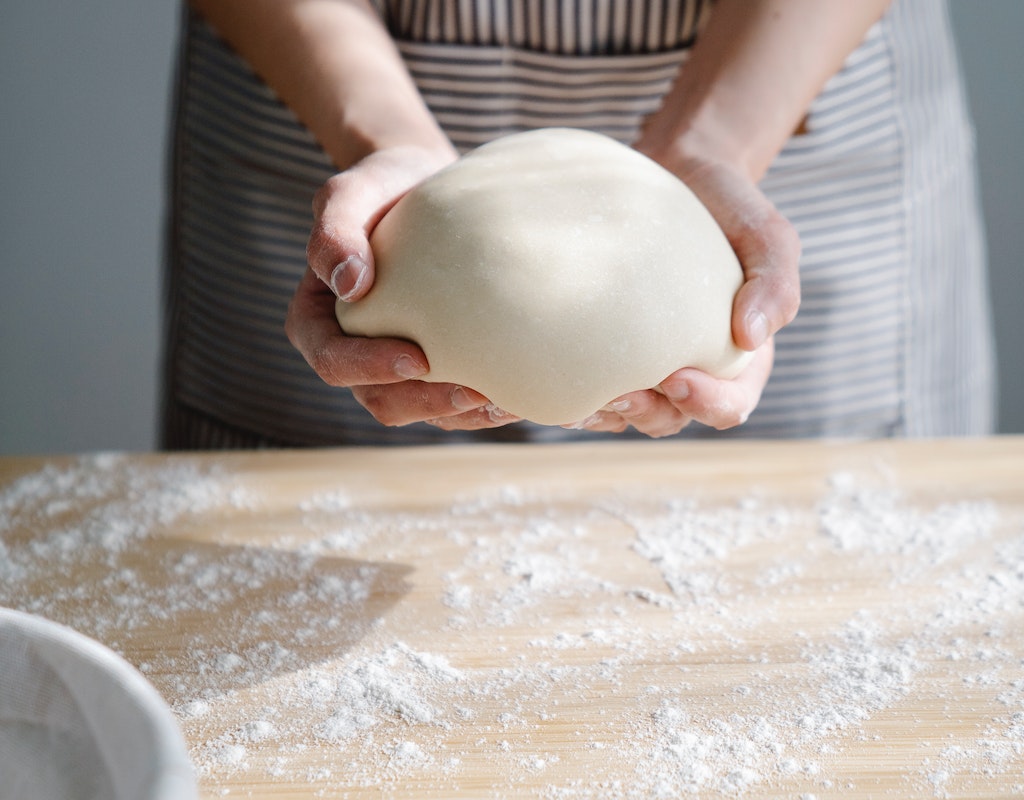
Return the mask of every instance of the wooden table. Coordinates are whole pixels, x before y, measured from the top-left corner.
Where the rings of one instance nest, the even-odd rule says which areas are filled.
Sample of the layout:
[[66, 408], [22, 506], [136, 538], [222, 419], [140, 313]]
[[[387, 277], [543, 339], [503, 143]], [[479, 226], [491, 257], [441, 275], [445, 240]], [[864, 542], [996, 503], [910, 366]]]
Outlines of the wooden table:
[[1018, 797], [1024, 795], [1024, 438], [843, 443], [645, 443], [320, 451], [189, 456], [95, 454], [64, 459], [0, 458], [0, 603], [57, 619], [113, 647], [146, 674], [178, 714], [207, 797], [529, 797], [552, 798], [713, 797]]

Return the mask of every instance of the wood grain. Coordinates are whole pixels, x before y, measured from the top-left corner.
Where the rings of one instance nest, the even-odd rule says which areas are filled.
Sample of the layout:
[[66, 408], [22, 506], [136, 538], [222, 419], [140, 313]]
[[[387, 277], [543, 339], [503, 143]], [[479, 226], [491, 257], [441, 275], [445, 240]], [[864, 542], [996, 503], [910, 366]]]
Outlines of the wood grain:
[[142, 455], [0, 459], [0, 507], [9, 573], [0, 601], [63, 621], [109, 644], [144, 671], [176, 711], [193, 752], [205, 796], [280, 797], [1012, 797], [1024, 795], [1024, 438], [933, 441], [694, 443], [656, 442], [581, 445], [365, 449], [166, 456]]

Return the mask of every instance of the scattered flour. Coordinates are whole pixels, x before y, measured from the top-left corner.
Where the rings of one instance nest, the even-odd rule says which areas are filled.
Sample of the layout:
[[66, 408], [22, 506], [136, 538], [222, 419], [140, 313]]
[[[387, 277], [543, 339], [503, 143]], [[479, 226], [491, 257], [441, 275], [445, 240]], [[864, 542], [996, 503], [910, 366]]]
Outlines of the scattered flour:
[[950, 561], [960, 553], [990, 536], [997, 517], [995, 505], [989, 502], [966, 502], [944, 503], [933, 509], [920, 509], [909, 506], [896, 489], [861, 486], [852, 476], [844, 473], [833, 477], [832, 490], [820, 507], [820, 522], [822, 533], [840, 550], [891, 556], [896, 555], [909, 557], [900, 566], [894, 578], [901, 581], [912, 581], [923, 571]]
[[[227, 511], [259, 520], [262, 501], [226, 474], [183, 459], [141, 469], [132, 460], [106, 453], [44, 468], [0, 488], [0, 603], [57, 619], [126, 652], [137, 632], [160, 630], [187, 616], [196, 638], [139, 664], [167, 698], [194, 745], [193, 756], [204, 782], [213, 790], [234, 775], [307, 782], [313, 791], [365, 786], [394, 794], [409, 778], [458, 781], [482, 757], [496, 777], [489, 797], [548, 781], [535, 795], [553, 798], [656, 798], [757, 793], [777, 784], [806, 799], [838, 790], [828, 764], [849, 742], [880, 735], [876, 722], [926, 685], [929, 670], [954, 668], [968, 690], [991, 696], [999, 710], [975, 736], [924, 746], [918, 767], [906, 775], [908, 791], [945, 797], [954, 787], [1021, 772], [1024, 759], [1024, 659], [1019, 634], [1024, 616], [1024, 528], [997, 540], [999, 520], [993, 503], [949, 502], [927, 508], [912, 507], [898, 493], [846, 472], [835, 475], [816, 509], [782, 507], [757, 496], [715, 505], [665, 492], [641, 503], [625, 496], [557, 513], [541, 493], [507, 485], [462, 498], [450, 508], [432, 514], [368, 513], [343, 489], [316, 493], [296, 504], [305, 532], [260, 545], [196, 544], [180, 534]], [[461, 561], [440, 575], [435, 612], [448, 637], [394, 635], [371, 605], [400, 592], [405, 568], [384, 558], [366, 561], [364, 548], [432, 557], [434, 542], [460, 551]], [[831, 610], [831, 628], [805, 632], [786, 618], [791, 609], [842, 589], [817, 586], [811, 563], [822, 553], [867, 574], [884, 558], [890, 572], [878, 589], [893, 608]], [[927, 583], [931, 571], [948, 564], [943, 584], [907, 600], [903, 588]], [[761, 630], [783, 631], [784, 658], [763, 651]], [[624, 541], [620, 564], [607, 563], [607, 532]], [[733, 566], [755, 552], [759, 567], [741, 581]], [[545, 742], [540, 725], [560, 724], [565, 741]], [[337, 757], [310, 765], [307, 755], [325, 747]], [[438, 652], [441, 642], [459, 642], [473, 653]], [[157, 553], [164, 579], [139, 564]], [[560, 778], [560, 767], [580, 760], [572, 780]], [[719, 695], [690, 691], [698, 683], [722, 687]], [[51, 575], [80, 575], [54, 590]], [[804, 551], [783, 548], [803, 535]], [[648, 688], [635, 696], [639, 669]]]

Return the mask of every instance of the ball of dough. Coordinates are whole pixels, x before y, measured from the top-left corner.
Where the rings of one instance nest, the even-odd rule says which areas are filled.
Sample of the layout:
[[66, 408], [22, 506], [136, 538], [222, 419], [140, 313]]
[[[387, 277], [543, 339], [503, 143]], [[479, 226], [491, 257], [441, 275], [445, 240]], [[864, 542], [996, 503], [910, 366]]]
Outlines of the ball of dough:
[[731, 339], [731, 310], [743, 277], [737, 257], [709, 213], [681, 181], [647, 157], [601, 134], [564, 129], [543, 129], [500, 138], [476, 149], [410, 191], [382, 218], [371, 238], [377, 277], [369, 293], [357, 303], [337, 302], [337, 317], [346, 334], [409, 339], [422, 347], [431, 368], [424, 381], [457, 383], [477, 390], [507, 412], [544, 425], [581, 421], [623, 393], [654, 387], [681, 366], [697, 367], [723, 379], [735, 376], [749, 358]]

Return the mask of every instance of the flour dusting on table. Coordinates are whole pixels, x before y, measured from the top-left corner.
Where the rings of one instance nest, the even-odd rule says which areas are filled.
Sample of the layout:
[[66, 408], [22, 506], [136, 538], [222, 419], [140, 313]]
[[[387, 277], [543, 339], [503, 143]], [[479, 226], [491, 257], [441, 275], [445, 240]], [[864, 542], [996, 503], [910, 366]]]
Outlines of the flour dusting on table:
[[[669, 798], [684, 795], [771, 795], [774, 786], [805, 798], [840, 795], [845, 788], [829, 767], [851, 743], [875, 742], [884, 753], [886, 721], [912, 695], [949, 714], [949, 698], [929, 695], [929, 675], [954, 670], [964, 693], [996, 708], [972, 737], [929, 741], [905, 776], [906, 794], [944, 797], [953, 786], [983, 787], [987, 778], [1024, 773], [1024, 528], [1008, 529], [992, 503], [951, 499], [925, 507], [912, 506], [877, 475], [836, 473], [815, 506], [782, 503], [761, 492], [723, 501], [661, 488], [618, 492], [597, 503], [561, 507], [537, 487], [491, 486], [440, 509], [372, 510], [341, 486], [313, 491], [282, 512], [235, 475], [184, 459], [149, 468], [117, 455], [98, 455], [39, 470], [0, 488], [0, 603], [59, 620], [127, 654], [139, 636], [180, 629], [186, 618], [195, 638], [152, 648], [136, 664], [167, 698], [194, 747], [192, 754], [205, 787], [229, 794], [236, 775], [307, 782], [312, 795], [339, 796], [362, 787], [443, 797], [483, 762], [494, 783], [470, 793], [500, 798], [516, 791], [548, 798]], [[416, 563], [444, 562], [416, 608], [403, 601], [417, 581]], [[877, 583], [877, 594], [854, 607], [846, 603], [851, 583], [867, 576]], [[835, 578], [823, 584], [814, 566], [841, 563]], [[293, 520], [286, 530], [271, 529], [279, 513]], [[239, 545], [238, 531], [254, 533]]]

